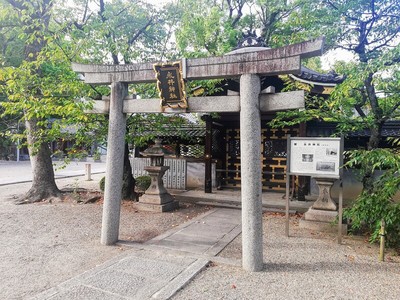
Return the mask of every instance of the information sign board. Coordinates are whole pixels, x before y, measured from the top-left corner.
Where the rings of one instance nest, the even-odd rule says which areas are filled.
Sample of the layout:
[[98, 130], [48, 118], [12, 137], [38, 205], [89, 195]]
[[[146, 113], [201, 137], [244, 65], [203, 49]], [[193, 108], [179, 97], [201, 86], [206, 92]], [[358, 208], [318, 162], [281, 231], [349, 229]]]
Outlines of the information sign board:
[[341, 155], [340, 138], [290, 138], [290, 156], [289, 173], [295, 175], [304, 175], [318, 177], [339, 177], [340, 173]]

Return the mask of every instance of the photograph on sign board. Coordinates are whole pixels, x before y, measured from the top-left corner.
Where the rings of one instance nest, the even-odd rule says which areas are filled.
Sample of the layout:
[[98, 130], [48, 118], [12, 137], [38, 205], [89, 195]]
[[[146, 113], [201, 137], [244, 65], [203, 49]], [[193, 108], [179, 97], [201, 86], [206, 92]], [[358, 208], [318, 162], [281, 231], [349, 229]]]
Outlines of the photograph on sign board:
[[326, 151], [326, 155], [329, 156], [336, 156], [338, 154], [338, 150], [334, 148], [327, 148]]
[[313, 162], [313, 159], [314, 155], [312, 154], [302, 154], [302, 162]]
[[318, 171], [331, 172], [335, 172], [335, 163], [333, 162], [322, 162], [318, 161], [316, 165], [316, 170]]

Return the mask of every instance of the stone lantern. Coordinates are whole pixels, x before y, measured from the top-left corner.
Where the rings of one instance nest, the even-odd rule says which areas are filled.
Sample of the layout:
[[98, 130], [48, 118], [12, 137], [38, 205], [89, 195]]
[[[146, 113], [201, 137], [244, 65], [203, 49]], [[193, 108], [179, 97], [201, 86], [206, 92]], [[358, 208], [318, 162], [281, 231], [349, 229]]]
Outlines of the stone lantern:
[[173, 196], [165, 189], [163, 182], [163, 177], [165, 173], [169, 168], [169, 166], [164, 166], [164, 158], [165, 154], [173, 154], [162, 147], [160, 139], [156, 139], [154, 145], [141, 153], [145, 157], [149, 157], [151, 161], [150, 165], [144, 168], [148, 173], [151, 178], [151, 183], [148, 189], [146, 190], [144, 195], [139, 198], [139, 208], [143, 210], [152, 211], [164, 212], [173, 210], [179, 207], [179, 203], [175, 201]]
[[[149, 166], [157, 166], [159, 167], [164, 166], [164, 155], [173, 154], [169, 152], [169, 151], [162, 147], [160, 139], [155, 139], [155, 144], [147, 149], [140, 153], [145, 157], [149, 157], [151, 162]], [[166, 170], [169, 168], [168, 166]]]

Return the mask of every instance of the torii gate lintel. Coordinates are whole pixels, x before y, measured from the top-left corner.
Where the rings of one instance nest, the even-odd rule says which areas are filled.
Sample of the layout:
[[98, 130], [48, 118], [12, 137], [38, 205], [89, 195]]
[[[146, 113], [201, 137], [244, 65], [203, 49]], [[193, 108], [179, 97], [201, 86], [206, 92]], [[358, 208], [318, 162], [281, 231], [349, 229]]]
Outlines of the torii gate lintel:
[[[301, 59], [317, 56], [322, 54], [324, 39], [322, 37], [313, 40], [278, 48], [222, 56], [205, 58], [185, 59], [183, 74], [186, 80], [206, 79], [229, 78], [236, 78], [243, 74], [257, 74], [261, 76], [267, 75], [269, 76], [283, 74], [296, 74], [300, 72], [300, 65]], [[104, 85], [112, 82], [137, 83], [149, 83], [157, 81], [154, 75], [153, 65], [155, 63], [144, 63], [121, 65], [90, 65], [73, 63], [72, 67], [75, 72], [84, 74], [86, 83]]]

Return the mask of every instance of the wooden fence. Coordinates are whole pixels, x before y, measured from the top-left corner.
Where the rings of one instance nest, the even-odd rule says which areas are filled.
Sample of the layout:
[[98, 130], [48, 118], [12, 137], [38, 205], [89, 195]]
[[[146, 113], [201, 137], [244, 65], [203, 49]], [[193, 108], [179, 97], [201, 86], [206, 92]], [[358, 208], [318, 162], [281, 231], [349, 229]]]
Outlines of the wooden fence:
[[[186, 189], [187, 175], [187, 163], [185, 159], [174, 159], [166, 158], [163, 165], [171, 167], [166, 172], [163, 178], [164, 184], [165, 187], [171, 189], [177, 189], [184, 190]], [[131, 162], [133, 177], [143, 176], [144, 175], [148, 175], [147, 171], [144, 170], [144, 167], [150, 165], [150, 158], [131, 158], [130, 160]]]

